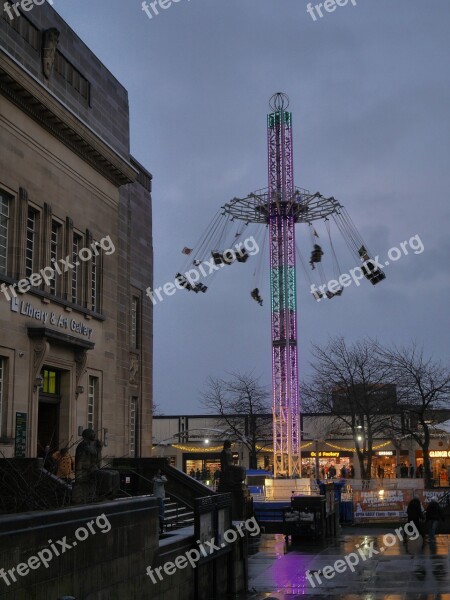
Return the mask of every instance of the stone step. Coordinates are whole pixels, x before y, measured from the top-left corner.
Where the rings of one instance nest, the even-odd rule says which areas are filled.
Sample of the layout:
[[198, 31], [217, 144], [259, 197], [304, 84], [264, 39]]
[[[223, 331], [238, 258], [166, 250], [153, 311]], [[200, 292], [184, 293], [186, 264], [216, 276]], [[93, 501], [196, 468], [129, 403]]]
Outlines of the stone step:
[[166, 497], [164, 502], [165, 508], [164, 529], [170, 528], [171, 530], [192, 525], [194, 521], [194, 515], [192, 510], [169, 497]]

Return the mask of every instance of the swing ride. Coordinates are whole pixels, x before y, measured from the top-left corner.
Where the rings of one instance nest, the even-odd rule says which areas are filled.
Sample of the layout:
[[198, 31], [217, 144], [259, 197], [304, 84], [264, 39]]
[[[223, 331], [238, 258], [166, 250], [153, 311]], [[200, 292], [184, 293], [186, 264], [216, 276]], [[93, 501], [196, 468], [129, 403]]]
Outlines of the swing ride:
[[[273, 424], [274, 477], [301, 478], [300, 421], [297, 355], [296, 262], [297, 257], [309, 282], [312, 295], [316, 301], [322, 298], [333, 299], [342, 295], [343, 287], [328, 289], [322, 260], [327, 254], [319, 243], [318, 223], [323, 222], [336, 282], [340, 280], [341, 271], [333, 242], [331, 224], [335, 225], [353, 256], [360, 262], [363, 275], [373, 286], [385, 278], [385, 274], [370, 257], [371, 255], [346, 210], [334, 197], [326, 197], [317, 192], [313, 194], [294, 185], [293, 164], [292, 113], [287, 111], [289, 100], [286, 94], [276, 93], [270, 100], [271, 111], [267, 119], [268, 159], [268, 187], [249, 194], [243, 198], [234, 198], [220, 209], [194, 248], [184, 248], [183, 253], [188, 256], [185, 269], [178, 272], [176, 277], [180, 285], [188, 291], [205, 293], [208, 289], [201, 277], [208, 278], [209, 286], [220, 267], [230, 267], [235, 263], [243, 263], [248, 260], [251, 249], [241, 242], [246, 232], [264, 229], [264, 237], [256, 274], [256, 284], [250, 293], [252, 299], [262, 306], [263, 302], [260, 292], [261, 265], [268, 234], [269, 240], [272, 336]], [[308, 225], [312, 248], [308, 268], [295, 239], [295, 224]], [[200, 268], [199, 281], [193, 284], [183, 273], [193, 265]], [[215, 265], [214, 273], [206, 273], [201, 265], [206, 261]], [[313, 273], [322, 279], [322, 286], [313, 284]], [[237, 250], [223, 250], [232, 247]]]

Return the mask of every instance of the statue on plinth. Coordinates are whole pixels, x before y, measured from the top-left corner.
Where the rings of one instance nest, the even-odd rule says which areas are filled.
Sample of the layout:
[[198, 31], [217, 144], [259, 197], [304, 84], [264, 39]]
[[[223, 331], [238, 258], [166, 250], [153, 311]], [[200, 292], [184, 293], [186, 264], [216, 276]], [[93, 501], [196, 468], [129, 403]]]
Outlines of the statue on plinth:
[[101, 455], [102, 444], [96, 437], [94, 430], [90, 429], [85, 429], [82, 433], [82, 441], [77, 445], [75, 456], [75, 481], [72, 494], [72, 502], [78, 504], [92, 502], [102, 498], [114, 496], [120, 485], [120, 480], [119, 473], [113, 470], [101, 468], [102, 454]]
[[245, 478], [245, 468], [241, 466], [237, 466], [233, 464], [233, 460], [231, 448], [231, 440], [225, 440], [220, 456], [221, 468], [219, 488], [219, 491], [230, 491], [237, 488], [240, 489]]

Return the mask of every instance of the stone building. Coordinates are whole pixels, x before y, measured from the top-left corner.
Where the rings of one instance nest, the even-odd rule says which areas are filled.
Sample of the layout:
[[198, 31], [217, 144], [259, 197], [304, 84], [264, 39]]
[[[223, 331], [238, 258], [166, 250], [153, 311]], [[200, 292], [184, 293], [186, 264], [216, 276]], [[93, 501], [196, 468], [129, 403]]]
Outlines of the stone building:
[[91, 426], [105, 445], [104, 456], [145, 456], [150, 451], [152, 402], [152, 305], [144, 290], [152, 285], [153, 265], [151, 199], [151, 175], [130, 154], [128, 94], [126, 90], [46, 2], [16, 14], [3, 8], [0, 23], [0, 152], [0, 452], [7, 457], [36, 457], [49, 445], [51, 450], [76, 443], [82, 430]]

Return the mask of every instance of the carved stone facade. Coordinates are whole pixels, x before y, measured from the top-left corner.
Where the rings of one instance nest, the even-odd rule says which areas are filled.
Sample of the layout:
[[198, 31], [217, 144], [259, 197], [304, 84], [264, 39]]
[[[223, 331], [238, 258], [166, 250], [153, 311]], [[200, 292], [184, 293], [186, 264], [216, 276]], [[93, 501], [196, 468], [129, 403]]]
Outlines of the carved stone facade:
[[107, 456], [148, 456], [151, 448], [152, 379], [152, 305], [144, 290], [152, 285], [153, 269], [151, 205], [151, 175], [130, 155], [128, 98], [126, 90], [46, 2], [21, 16], [21, 26], [0, 15], [0, 101], [0, 451], [7, 457], [18, 455], [15, 443], [17, 423], [26, 424], [26, 457], [38, 456], [45, 447], [75, 446], [83, 429], [93, 428], [98, 438], [107, 444]]

